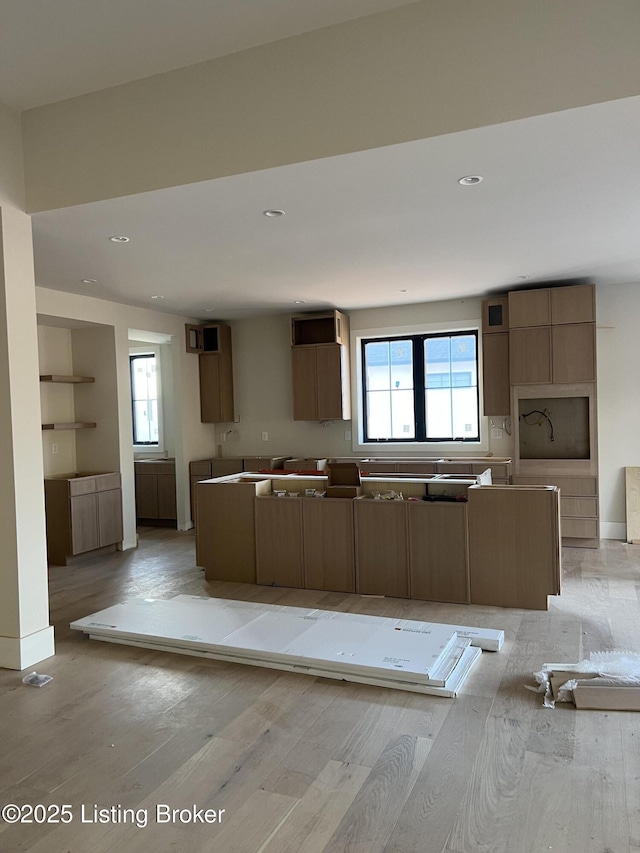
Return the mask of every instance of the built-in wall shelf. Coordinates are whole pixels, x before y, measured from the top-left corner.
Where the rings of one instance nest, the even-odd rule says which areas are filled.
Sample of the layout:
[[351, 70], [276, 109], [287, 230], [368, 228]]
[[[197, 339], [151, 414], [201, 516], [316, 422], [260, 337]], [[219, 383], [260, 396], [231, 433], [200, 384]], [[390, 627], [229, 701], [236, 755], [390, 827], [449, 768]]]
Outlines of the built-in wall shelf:
[[95, 381], [94, 377], [73, 376], [59, 375], [40, 375], [40, 382], [63, 383], [71, 384], [86, 383], [92, 383]]
[[96, 428], [96, 423], [76, 422], [72, 423], [58, 423], [42, 424], [42, 430], [72, 430], [83, 429]]

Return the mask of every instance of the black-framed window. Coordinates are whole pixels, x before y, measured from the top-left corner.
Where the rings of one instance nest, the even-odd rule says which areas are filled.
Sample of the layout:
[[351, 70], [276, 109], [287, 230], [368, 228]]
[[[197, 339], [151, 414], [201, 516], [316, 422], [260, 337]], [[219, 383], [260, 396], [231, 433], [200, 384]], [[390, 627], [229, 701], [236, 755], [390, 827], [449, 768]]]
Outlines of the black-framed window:
[[157, 379], [157, 361], [155, 353], [130, 354], [131, 391], [132, 405], [133, 445], [159, 446], [158, 386]]
[[478, 335], [475, 330], [452, 333], [427, 334], [362, 340], [362, 374], [364, 442], [408, 442], [479, 441]]

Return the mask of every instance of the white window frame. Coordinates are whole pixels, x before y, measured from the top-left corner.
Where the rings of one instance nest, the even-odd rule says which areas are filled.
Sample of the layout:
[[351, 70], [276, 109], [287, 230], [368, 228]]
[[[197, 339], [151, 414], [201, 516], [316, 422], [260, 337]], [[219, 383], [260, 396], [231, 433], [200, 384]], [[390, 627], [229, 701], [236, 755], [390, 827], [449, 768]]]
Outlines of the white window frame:
[[[351, 336], [352, 410], [354, 414], [352, 424], [352, 450], [360, 454], [369, 455], [384, 455], [393, 454], [406, 456], [442, 453], [480, 451], [487, 452], [489, 448], [487, 420], [483, 413], [481, 319], [472, 319], [398, 326], [353, 330]], [[478, 332], [478, 368], [479, 424], [480, 440], [476, 442], [468, 441], [424, 442], [364, 441], [363, 384], [362, 341], [370, 339], [416, 335], [440, 334], [449, 332], [456, 334], [466, 330]]]
[[[158, 444], [152, 446], [145, 444], [132, 444], [134, 452], [139, 455], [143, 454], [148, 456], [159, 455], [164, 455], [163, 401], [162, 398], [162, 382], [161, 365], [160, 346], [152, 344], [142, 347], [129, 347], [129, 356], [154, 354], [156, 361], [156, 377], [158, 397], [157, 401], [158, 421]], [[129, 397], [131, 403], [133, 392], [130, 379]], [[133, 436], [133, 411], [132, 413], [131, 435]], [[131, 377], [131, 370], [128, 375]]]

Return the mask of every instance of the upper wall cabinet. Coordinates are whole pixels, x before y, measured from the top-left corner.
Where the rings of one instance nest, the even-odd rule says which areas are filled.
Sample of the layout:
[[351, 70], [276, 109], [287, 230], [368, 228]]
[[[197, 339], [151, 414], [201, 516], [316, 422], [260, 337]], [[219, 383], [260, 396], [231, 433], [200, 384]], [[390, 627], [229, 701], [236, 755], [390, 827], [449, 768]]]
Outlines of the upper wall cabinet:
[[293, 401], [293, 420], [342, 420], [350, 418], [349, 367], [349, 319], [338, 310], [321, 314], [300, 315], [291, 318]]
[[509, 328], [509, 297], [506, 295], [482, 301], [482, 330], [483, 334], [508, 332]]
[[199, 366], [201, 421], [205, 423], [225, 423], [234, 421], [233, 370], [232, 361], [231, 328], [224, 324], [210, 324], [201, 326], [186, 325], [187, 352], [199, 353]]
[[339, 311], [334, 310], [326, 313], [299, 315], [291, 317], [291, 345], [295, 347], [334, 343], [348, 345], [349, 323], [348, 317]]
[[229, 327], [223, 324], [209, 324], [199, 325], [185, 324], [186, 342], [186, 351], [193, 353], [204, 353], [211, 352], [216, 353], [226, 351], [227, 345], [230, 349], [230, 331]]
[[510, 380], [512, 385], [550, 383], [593, 382], [596, 378], [595, 327], [595, 289], [593, 285], [580, 285], [527, 291], [517, 291], [509, 293], [510, 339]]
[[550, 325], [551, 321], [550, 292], [548, 288], [538, 290], [514, 291], [508, 294], [509, 314], [509, 323], [510, 329], [526, 327]]

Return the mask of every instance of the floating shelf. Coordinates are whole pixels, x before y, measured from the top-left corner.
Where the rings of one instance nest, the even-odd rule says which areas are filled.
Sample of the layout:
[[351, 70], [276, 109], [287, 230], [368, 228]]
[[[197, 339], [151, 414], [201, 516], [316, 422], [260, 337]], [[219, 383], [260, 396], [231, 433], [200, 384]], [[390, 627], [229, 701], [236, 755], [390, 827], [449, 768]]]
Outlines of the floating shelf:
[[40, 382], [63, 383], [75, 384], [82, 383], [92, 383], [95, 381], [94, 377], [73, 376], [59, 375], [40, 375]]
[[96, 423], [74, 422], [76, 423], [58, 423], [42, 424], [42, 430], [72, 430], [81, 429], [96, 428]]

